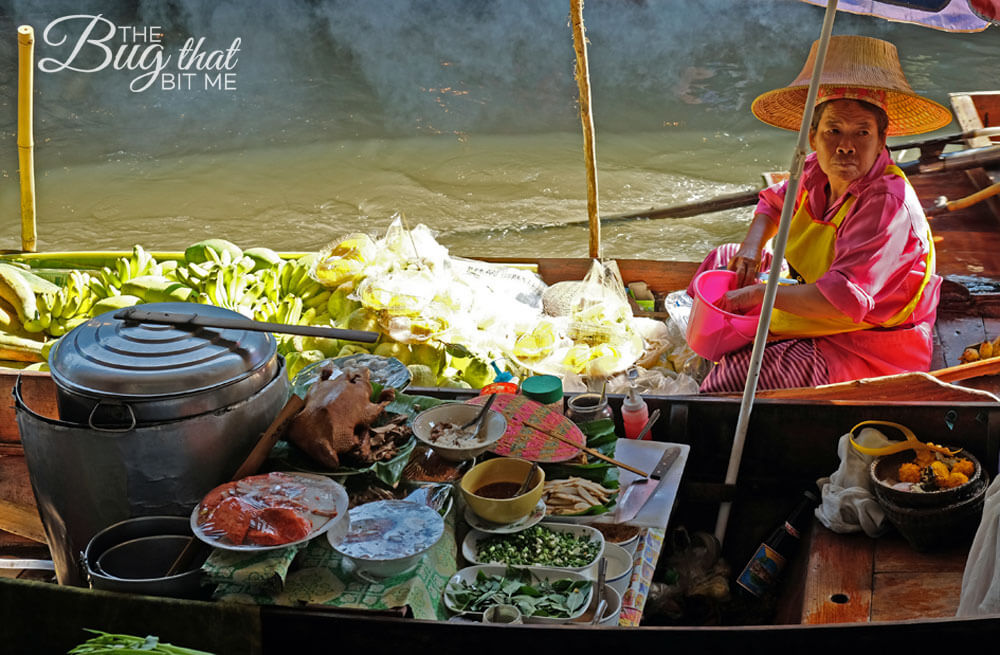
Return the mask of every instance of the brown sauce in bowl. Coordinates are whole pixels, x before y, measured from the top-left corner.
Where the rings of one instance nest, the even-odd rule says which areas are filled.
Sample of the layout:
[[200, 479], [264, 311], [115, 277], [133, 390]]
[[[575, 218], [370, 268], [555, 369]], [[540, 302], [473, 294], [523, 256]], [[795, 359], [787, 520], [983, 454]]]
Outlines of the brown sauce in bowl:
[[474, 494], [481, 497], [499, 499], [507, 499], [515, 497], [521, 485], [519, 482], [502, 482], [489, 483], [476, 489]]

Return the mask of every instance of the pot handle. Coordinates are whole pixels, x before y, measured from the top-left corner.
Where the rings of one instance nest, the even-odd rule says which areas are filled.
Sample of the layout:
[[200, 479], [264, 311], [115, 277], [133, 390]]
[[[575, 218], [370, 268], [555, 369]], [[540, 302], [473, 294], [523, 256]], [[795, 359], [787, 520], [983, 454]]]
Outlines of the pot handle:
[[98, 409], [103, 401], [99, 400], [92, 409], [88, 417], [88, 424], [90, 428], [96, 431], [119, 433], [129, 432], [135, 428], [137, 424], [137, 420], [135, 414], [130, 405], [123, 403], [109, 403], [127, 408], [129, 413], [131, 424], [125, 428], [120, 428], [102, 427], [94, 424], [94, 418]]

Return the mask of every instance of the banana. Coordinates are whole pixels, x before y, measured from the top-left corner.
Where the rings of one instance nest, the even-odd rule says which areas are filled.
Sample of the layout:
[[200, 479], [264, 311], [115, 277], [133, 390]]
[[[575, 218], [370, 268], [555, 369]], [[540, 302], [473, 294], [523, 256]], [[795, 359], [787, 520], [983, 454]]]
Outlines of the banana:
[[43, 330], [47, 330], [50, 326], [52, 317], [50, 312], [46, 311], [42, 311], [42, 308], [39, 308], [38, 315], [38, 319]]
[[291, 276], [294, 271], [295, 266], [292, 262], [284, 261], [279, 268], [279, 298], [275, 300], [280, 299], [280, 295], [286, 292], [290, 287]]
[[31, 319], [22, 322], [23, 327], [27, 332], [34, 333], [38, 333], [43, 332], [45, 328], [42, 324], [40, 317], [37, 315]]
[[296, 262], [293, 269], [289, 282], [289, 287], [287, 291], [291, 293], [295, 293], [301, 284], [303, 279], [306, 275], [308, 269]]
[[263, 295], [272, 301], [276, 301], [279, 296], [281, 286], [280, 277], [280, 270], [276, 269], [266, 269], [260, 273], [259, 281], [263, 288]]
[[255, 271], [255, 261], [251, 258], [244, 255], [235, 262], [237, 269], [242, 273], [249, 273]]
[[82, 316], [78, 316], [71, 318], [65, 320], [65, 324], [67, 331], [71, 330], [81, 324], [86, 323], [90, 318]]
[[35, 294], [25, 277], [14, 267], [9, 266], [0, 266], [0, 297], [13, 307], [22, 323], [35, 317], [37, 310], [37, 303]]
[[207, 267], [195, 262], [189, 262], [185, 268], [193, 277], [200, 281], [204, 281], [210, 274], [210, 269]]
[[131, 272], [130, 265], [130, 260], [123, 258], [118, 258], [115, 263], [115, 271], [122, 284], [123, 284], [134, 277]]
[[91, 308], [91, 315], [98, 316], [107, 312], [120, 310], [143, 302], [141, 297], [130, 295], [117, 295], [98, 300]]
[[81, 308], [84, 302], [90, 295], [88, 290], [78, 292], [71, 295], [65, 302], [57, 316], [63, 319], [69, 319], [81, 313]]
[[197, 286], [191, 274], [187, 268], [179, 268], [174, 271], [173, 276], [177, 281], [187, 286], [194, 288]]
[[91, 293], [98, 298], [105, 298], [116, 294], [111, 292], [108, 286], [100, 276], [90, 276], [88, 283]]
[[129, 280], [122, 285], [122, 294], [136, 296], [147, 302], [166, 302], [177, 301], [182, 302], [187, 301], [195, 294], [194, 290], [177, 282], [161, 276], [142, 276]]
[[301, 298], [294, 296], [291, 300], [289, 310], [286, 316], [286, 322], [289, 324], [296, 325], [301, 323], [301, 321], [303, 306]]
[[43, 345], [44, 341], [22, 337], [4, 332], [0, 332], [0, 359], [27, 362], [40, 362], [45, 360], [42, 355]]
[[65, 324], [62, 319], [56, 318], [50, 325], [47, 330], [48, 334], [54, 337], [60, 337], [68, 331]]
[[29, 269], [4, 262], [0, 262], [0, 269], [9, 269], [20, 275], [26, 282], [36, 296], [45, 293], [53, 293], [59, 290], [60, 286], [38, 275]]
[[19, 318], [15, 309], [10, 304], [3, 300], [0, 300], [0, 331], [4, 331], [10, 333], [15, 333], [23, 330], [23, 326]]
[[213, 260], [217, 263], [221, 261], [221, 253], [228, 252], [230, 262], [240, 259], [243, 255], [242, 249], [233, 243], [223, 239], [211, 238], [190, 245], [185, 251], [185, 261], [198, 263]]
[[48, 313], [56, 317], [61, 316], [67, 297], [67, 290], [64, 289], [50, 295], [46, 294], [41, 297], [39, 304], [45, 304]]
[[322, 292], [303, 300], [304, 307], [309, 308], [321, 308], [325, 311], [332, 293], [329, 289]]
[[120, 289], [123, 282], [117, 272], [118, 271], [106, 266], [102, 268], [101, 275], [102, 280], [106, 283], [108, 287], [112, 287], [118, 289]]
[[224, 276], [226, 295], [230, 302], [235, 302], [238, 298], [239, 269], [233, 266], [227, 266], [224, 272]]
[[138, 244], [133, 247], [133, 253], [130, 259], [129, 266], [130, 264], [131, 277], [137, 277], [147, 275], [158, 275], [163, 273], [153, 257]]
[[82, 299], [75, 313], [71, 318], [87, 317], [91, 316], [92, 306], [100, 299], [88, 288], [82, 296]]
[[307, 275], [303, 279], [294, 293], [306, 300], [327, 290], [327, 288]]
[[249, 258], [253, 264], [252, 270], [255, 272], [265, 270], [279, 266], [283, 260], [275, 251], [264, 247], [247, 248], [243, 253], [244, 257]]

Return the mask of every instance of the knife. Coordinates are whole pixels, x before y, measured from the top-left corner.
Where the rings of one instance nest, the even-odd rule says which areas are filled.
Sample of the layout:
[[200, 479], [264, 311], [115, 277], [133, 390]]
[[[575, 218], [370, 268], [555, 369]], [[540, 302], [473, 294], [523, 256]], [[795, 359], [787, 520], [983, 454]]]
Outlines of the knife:
[[620, 500], [615, 514], [616, 522], [620, 523], [634, 519], [653, 495], [662, 483], [665, 476], [681, 452], [681, 446], [668, 446], [648, 478], [638, 478], [632, 481], [623, 493]]

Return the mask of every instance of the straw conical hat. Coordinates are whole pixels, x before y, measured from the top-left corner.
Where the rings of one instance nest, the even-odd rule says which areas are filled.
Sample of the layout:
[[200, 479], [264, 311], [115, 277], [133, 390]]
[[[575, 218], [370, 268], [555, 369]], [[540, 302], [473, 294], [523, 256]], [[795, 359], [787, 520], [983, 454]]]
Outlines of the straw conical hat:
[[[896, 48], [893, 44], [879, 39], [857, 36], [835, 36], [830, 39], [817, 97], [817, 104], [834, 99], [846, 98], [866, 101], [881, 107], [887, 112], [889, 119], [888, 136], [913, 135], [935, 130], [950, 124], [952, 117], [950, 111], [938, 103], [915, 94], [903, 75]], [[815, 41], [801, 73], [787, 86], [762, 94], [752, 103], [752, 111], [757, 118], [773, 126], [799, 131], [818, 45]]]

